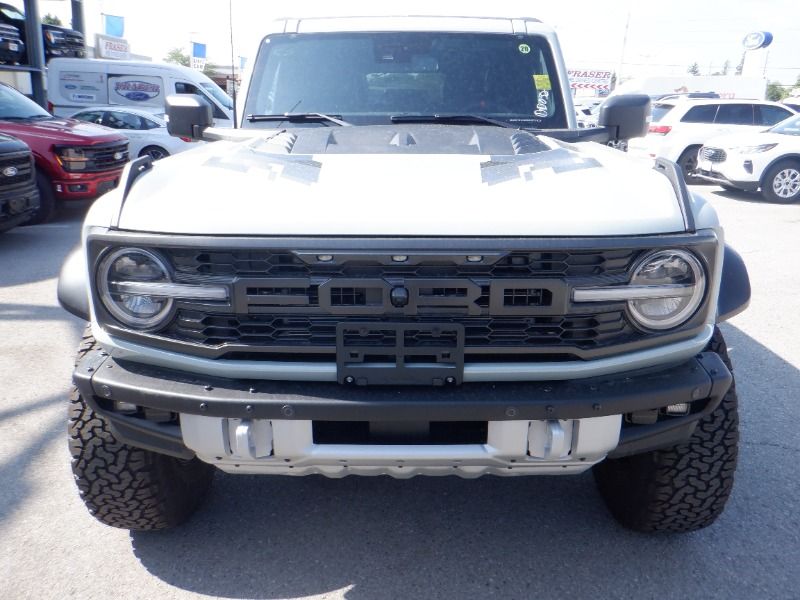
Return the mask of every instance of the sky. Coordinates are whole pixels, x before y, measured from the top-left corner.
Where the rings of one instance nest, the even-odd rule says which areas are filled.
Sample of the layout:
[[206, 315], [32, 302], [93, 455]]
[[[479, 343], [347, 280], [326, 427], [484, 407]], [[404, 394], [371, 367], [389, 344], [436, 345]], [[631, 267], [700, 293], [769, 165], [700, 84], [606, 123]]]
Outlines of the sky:
[[[320, 16], [364, 14], [442, 14], [537, 17], [558, 31], [568, 68], [618, 71], [622, 79], [652, 75], [683, 75], [692, 63], [698, 63], [702, 75], [721, 71], [728, 60], [731, 75], [743, 54], [742, 40], [748, 32], [763, 30], [773, 32], [774, 40], [769, 49], [760, 51], [760, 70], [770, 79], [790, 86], [800, 75], [800, 3], [796, 0], [660, 0], [618, 0], [611, 2], [580, 0], [494, 0], [490, 3], [438, 0], [391, 2], [356, 0], [230, 0], [232, 4], [234, 39], [234, 56], [252, 57], [269, 21], [284, 16]], [[83, 0], [87, 34], [102, 32], [102, 13], [125, 16], [126, 34], [134, 53], [160, 60], [174, 47], [188, 48], [190, 40], [206, 43], [210, 62], [230, 65], [231, 57], [228, 0]], [[58, 14], [66, 24], [70, 19], [70, 2], [63, 0], [39, 0], [39, 12]]]

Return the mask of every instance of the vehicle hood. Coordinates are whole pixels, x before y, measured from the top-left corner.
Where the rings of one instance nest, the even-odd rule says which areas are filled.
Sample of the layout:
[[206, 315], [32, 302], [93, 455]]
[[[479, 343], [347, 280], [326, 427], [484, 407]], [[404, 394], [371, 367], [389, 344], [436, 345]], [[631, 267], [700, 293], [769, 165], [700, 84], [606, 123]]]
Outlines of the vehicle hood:
[[32, 146], [40, 146], [44, 143], [62, 144], [67, 143], [74, 143], [83, 145], [109, 142], [126, 141], [126, 137], [106, 127], [71, 119], [56, 118], [47, 120], [21, 121], [10, 121], [0, 120], [0, 131], [19, 138]]
[[489, 127], [417, 125], [413, 126], [370, 126], [259, 131], [256, 139], [240, 142], [215, 142], [159, 162], [137, 180], [123, 206], [119, 222], [120, 229], [161, 233], [222, 235], [461, 236], [577, 236], [655, 234], [684, 231], [682, 212], [672, 185], [664, 175], [618, 151], [593, 143], [569, 145], [518, 130]]
[[704, 144], [705, 146], [726, 149], [760, 145], [774, 143], [793, 143], [795, 147], [800, 147], [800, 140], [797, 136], [768, 132], [757, 132], [729, 134], [717, 136], [710, 139]]

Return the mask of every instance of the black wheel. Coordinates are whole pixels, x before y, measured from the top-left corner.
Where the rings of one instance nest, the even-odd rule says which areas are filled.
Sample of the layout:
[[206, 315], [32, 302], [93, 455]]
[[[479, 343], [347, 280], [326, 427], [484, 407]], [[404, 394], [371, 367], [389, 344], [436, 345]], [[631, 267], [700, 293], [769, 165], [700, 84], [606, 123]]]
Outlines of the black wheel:
[[774, 165], [768, 170], [763, 179], [761, 184], [762, 194], [765, 199], [771, 202], [782, 203], [792, 203], [800, 200], [800, 161], [790, 159], [780, 161]]
[[51, 181], [47, 176], [40, 172], [36, 172], [36, 182], [39, 195], [39, 207], [30, 219], [27, 220], [23, 225], [33, 225], [43, 223], [49, 221], [54, 215], [56, 211], [56, 200]]
[[145, 156], [150, 156], [154, 161], [170, 156], [169, 152], [165, 149], [161, 147], [157, 146], [147, 146], [141, 150], [138, 156], [140, 157]]
[[683, 172], [684, 178], [687, 184], [699, 184], [704, 181], [693, 175], [698, 166], [697, 155], [701, 147], [702, 146], [690, 146], [682, 153], [677, 162]]
[[[82, 499], [91, 514], [102, 523], [115, 527], [133, 530], [157, 530], [176, 526], [187, 520], [201, 504], [211, 485], [214, 467], [195, 459], [183, 460], [126, 445], [116, 439], [104, 418], [93, 411], [83, 399], [76, 388], [72, 390], [69, 406], [69, 447], [72, 458], [72, 470]], [[95, 341], [87, 329], [78, 352], [78, 360], [95, 347]]]
[[[738, 427], [737, 396], [734, 382], [717, 409], [699, 422], [689, 442], [675, 447], [622, 458], [604, 461], [592, 468], [601, 495], [613, 516], [625, 527], [642, 532], [688, 532], [703, 528], [713, 523], [722, 512], [732, 490], [738, 450]], [[727, 366], [731, 367], [722, 333], [716, 330], [708, 349], [718, 353]]]

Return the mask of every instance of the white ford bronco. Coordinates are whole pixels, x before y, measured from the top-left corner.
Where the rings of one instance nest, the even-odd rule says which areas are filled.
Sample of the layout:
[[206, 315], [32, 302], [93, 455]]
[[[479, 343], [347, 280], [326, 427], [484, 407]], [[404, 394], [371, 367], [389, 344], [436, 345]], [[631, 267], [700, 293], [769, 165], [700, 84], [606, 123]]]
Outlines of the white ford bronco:
[[605, 145], [645, 134], [650, 99], [623, 95], [606, 102], [596, 129], [577, 129], [565, 65], [554, 32], [534, 19], [395, 17], [284, 20], [263, 39], [240, 98], [237, 130], [214, 129], [210, 109], [198, 96], [175, 96], [168, 101], [170, 131], [213, 142], [154, 164], [147, 156], [129, 163], [120, 187], [96, 201], [85, 220], [81, 248], [66, 261], [58, 286], [61, 305], [90, 322], [75, 368], [68, 426], [73, 469], [82, 498], [92, 514], [108, 526], [145, 530], [174, 526], [191, 516], [209, 489], [215, 467], [230, 473], [344, 476], [576, 474], [591, 468], [610, 513], [625, 526], [642, 531], [689, 531], [711, 524], [722, 511], [731, 490], [737, 454], [737, 401], [725, 344], [716, 325], [746, 307], [751, 289], [742, 259], [726, 245], [714, 209], [688, 190], [673, 162], [644, 165]]

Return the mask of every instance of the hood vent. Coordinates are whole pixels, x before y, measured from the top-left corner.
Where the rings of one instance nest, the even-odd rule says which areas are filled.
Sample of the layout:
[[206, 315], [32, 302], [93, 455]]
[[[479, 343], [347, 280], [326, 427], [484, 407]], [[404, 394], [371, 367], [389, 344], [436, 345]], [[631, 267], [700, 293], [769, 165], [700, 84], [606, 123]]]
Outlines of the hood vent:
[[534, 136], [532, 134], [524, 132], [516, 132], [510, 136], [512, 147], [515, 155], [528, 154], [541, 152], [550, 149], [546, 146]]

